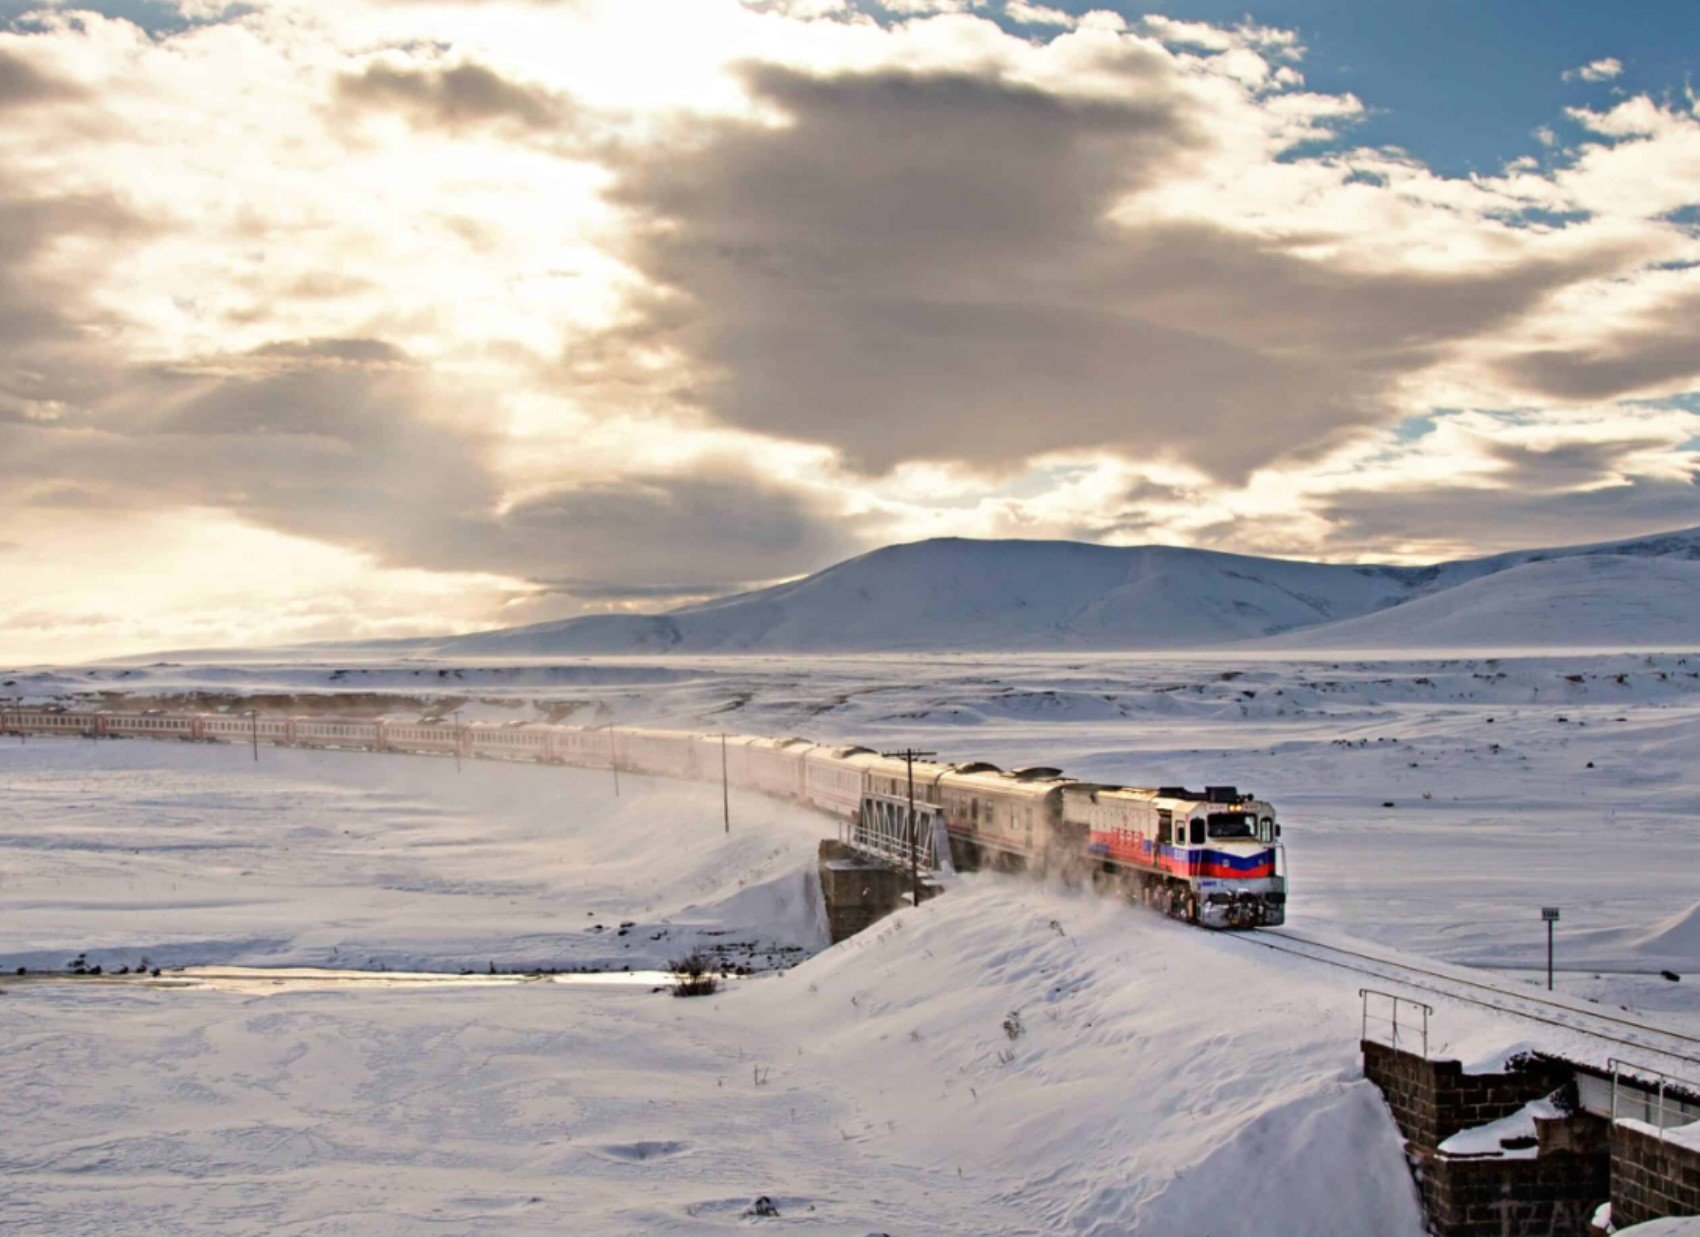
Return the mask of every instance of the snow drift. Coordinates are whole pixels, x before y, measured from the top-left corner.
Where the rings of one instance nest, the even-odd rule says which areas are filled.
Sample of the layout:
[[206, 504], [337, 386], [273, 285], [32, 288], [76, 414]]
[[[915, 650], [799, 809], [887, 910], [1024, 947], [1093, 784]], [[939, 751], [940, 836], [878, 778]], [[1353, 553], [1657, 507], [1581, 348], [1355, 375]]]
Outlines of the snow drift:
[[801, 1043], [809, 1061], [826, 1063], [859, 1111], [844, 1136], [877, 1140], [885, 1153], [949, 1181], [960, 1170], [999, 1182], [1009, 1231], [1252, 1237], [1264, 1233], [1419, 1235], [1423, 1228], [1399, 1136], [1356, 1060], [1357, 1001], [1352, 984], [1259, 955], [1137, 909], [1003, 877], [964, 877], [948, 896], [896, 916], [783, 975], [725, 998], [726, 1020], [775, 1028], [772, 1058], [783, 1063]]

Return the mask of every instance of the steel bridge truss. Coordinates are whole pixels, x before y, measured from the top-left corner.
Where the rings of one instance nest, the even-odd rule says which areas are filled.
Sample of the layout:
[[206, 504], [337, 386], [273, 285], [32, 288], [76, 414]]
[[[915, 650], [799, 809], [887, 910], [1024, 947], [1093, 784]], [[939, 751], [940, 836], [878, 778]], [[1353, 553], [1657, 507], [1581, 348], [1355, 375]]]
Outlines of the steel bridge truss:
[[948, 852], [943, 811], [936, 805], [917, 803], [913, 805], [914, 825], [911, 831], [909, 801], [904, 797], [866, 794], [844, 840], [852, 849], [865, 856], [909, 870], [913, 866], [923, 872], [932, 873], [941, 867], [941, 856], [948, 871]]

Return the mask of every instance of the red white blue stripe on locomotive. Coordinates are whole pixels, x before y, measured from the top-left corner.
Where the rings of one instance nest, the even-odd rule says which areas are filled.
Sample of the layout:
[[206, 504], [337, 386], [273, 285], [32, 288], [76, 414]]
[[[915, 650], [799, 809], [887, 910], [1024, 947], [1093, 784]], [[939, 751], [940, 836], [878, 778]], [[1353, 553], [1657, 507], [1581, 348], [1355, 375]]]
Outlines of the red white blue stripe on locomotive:
[[1096, 835], [1089, 841], [1088, 852], [1095, 858], [1131, 863], [1183, 876], [1218, 879], [1241, 880], [1268, 878], [1275, 875], [1275, 852], [1272, 847], [1249, 854], [1238, 854], [1205, 847], [1179, 848], [1163, 845], [1155, 847], [1141, 838], [1117, 844]]

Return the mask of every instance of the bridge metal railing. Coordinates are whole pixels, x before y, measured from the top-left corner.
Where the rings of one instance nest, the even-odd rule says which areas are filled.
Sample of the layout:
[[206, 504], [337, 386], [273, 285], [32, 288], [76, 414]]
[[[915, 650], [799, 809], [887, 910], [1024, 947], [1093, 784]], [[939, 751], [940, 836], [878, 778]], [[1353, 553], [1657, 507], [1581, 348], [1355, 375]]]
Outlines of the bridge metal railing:
[[1611, 1057], [1607, 1062], [1611, 1077], [1611, 1120], [1631, 1119], [1656, 1128], [1662, 1140], [1665, 1130], [1700, 1121], [1700, 1083], [1634, 1062]]
[[[1419, 1053], [1425, 1060], [1428, 1055], [1428, 1021], [1434, 1011], [1431, 1006], [1411, 998], [1380, 990], [1364, 988], [1358, 991], [1362, 1005], [1361, 1036], [1362, 1041], [1383, 1043], [1397, 1050]], [[1379, 1014], [1372, 1018], [1372, 1001]], [[1383, 1038], [1371, 1040], [1372, 1031]], [[1405, 1011], [1403, 1025], [1401, 1021], [1401, 1009]]]

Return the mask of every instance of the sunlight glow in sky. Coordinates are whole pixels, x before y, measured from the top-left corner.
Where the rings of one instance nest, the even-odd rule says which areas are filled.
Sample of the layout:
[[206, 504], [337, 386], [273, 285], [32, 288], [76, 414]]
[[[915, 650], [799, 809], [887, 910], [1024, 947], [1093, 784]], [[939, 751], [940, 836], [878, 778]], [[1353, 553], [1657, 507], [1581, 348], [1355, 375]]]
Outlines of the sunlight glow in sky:
[[654, 608], [804, 573], [875, 545], [936, 535], [1158, 542], [1341, 560], [1420, 560], [1700, 525], [1700, 112], [1685, 80], [1700, 21], [1670, 7], [1435, 3], [1369, 17], [1342, 0], [1086, 5], [1067, 0], [123, 0], [80, 4], [0, 2], [0, 664], [166, 648], [465, 630], [616, 607]]

